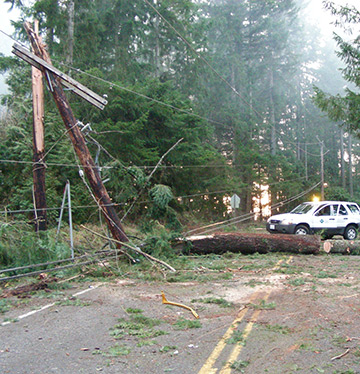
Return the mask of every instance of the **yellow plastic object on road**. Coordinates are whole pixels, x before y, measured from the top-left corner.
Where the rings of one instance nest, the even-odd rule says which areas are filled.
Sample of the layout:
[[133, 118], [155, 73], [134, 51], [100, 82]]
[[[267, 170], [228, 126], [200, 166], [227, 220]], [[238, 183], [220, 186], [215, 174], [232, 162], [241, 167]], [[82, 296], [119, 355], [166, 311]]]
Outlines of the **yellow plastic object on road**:
[[161, 291], [162, 297], [162, 303], [165, 304], [176, 306], [189, 310], [193, 314], [195, 318], [199, 319], [199, 315], [197, 314], [195, 310], [194, 310], [190, 307], [179, 303], [171, 302], [167, 300], [163, 291]]

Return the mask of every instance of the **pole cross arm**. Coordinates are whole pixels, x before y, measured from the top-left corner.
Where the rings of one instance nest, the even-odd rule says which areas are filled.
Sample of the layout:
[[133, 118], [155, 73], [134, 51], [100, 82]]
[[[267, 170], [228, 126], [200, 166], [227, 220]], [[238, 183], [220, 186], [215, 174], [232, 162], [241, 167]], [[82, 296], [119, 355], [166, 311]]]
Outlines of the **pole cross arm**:
[[44, 72], [49, 71], [57, 76], [61, 79], [61, 83], [67, 88], [71, 89], [76, 94], [100, 109], [103, 110], [106, 104], [107, 104], [107, 100], [92, 91], [83, 85], [64, 73], [57, 69], [53, 66], [21, 46], [15, 43], [13, 46], [13, 51], [11, 52], [28, 63], [43, 71]]

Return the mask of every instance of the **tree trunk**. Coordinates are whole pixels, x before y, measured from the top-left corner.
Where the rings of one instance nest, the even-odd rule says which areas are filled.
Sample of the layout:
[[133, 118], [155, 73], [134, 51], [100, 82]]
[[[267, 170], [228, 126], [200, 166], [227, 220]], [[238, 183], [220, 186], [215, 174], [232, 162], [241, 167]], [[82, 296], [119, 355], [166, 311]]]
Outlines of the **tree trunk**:
[[352, 151], [352, 136], [349, 132], [348, 146], [349, 160], [349, 192], [351, 197], [353, 197], [353, 174]]
[[351, 254], [354, 255], [359, 255], [360, 253], [360, 242], [358, 241], [340, 240], [326, 240], [323, 244], [323, 248], [324, 252], [329, 253], [337, 253], [347, 255]]
[[205, 255], [210, 253], [217, 254], [222, 254], [228, 252], [240, 253], [245, 254], [277, 252], [285, 252], [301, 254], [317, 254], [320, 250], [320, 236], [304, 236], [277, 234], [248, 234], [230, 233], [228, 234], [216, 234], [212, 236], [208, 236], [188, 238], [185, 242], [177, 244], [175, 248], [182, 252], [186, 251], [187, 245], [191, 245], [190, 253]]
[[66, 59], [66, 63], [71, 66], [73, 64], [73, 60], [74, 40], [74, 33], [75, 25], [74, 21], [75, 17], [75, 9], [74, 0], [70, 0], [68, 4], [68, 49]]
[[160, 29], [159, 31], [160, 25], [160, 20], [158, 15], [156, 13], [155, 17], [154, 22], [156, 36], [155, 37], [154, 59], [155, 71], [155, 76], [156, 78], [160, 78], [161, 72], [161, 68], [160, 49]]
[[272, 67], [271, 66], [269, 73], [269, 110], [270, 114], [271, 136], [271, 155], [274, 156], [276, 155], [277, 142], [277, 138], [275, 120], [275, 107], [273, 94], [274, 88], [274, 80]]
[[321, 171], [321, 200], [323, 201], [325, 200], [324, 191], [324, 143], [322, 140], [320, 143], [321, 165], [321, 167], [320, 165]]
[[344, 133], [342, 128], [340, 131], [340, 152], [341, 170], [341, 180], [343, 189], [347, 188], [346, 187], [345, 172], [344, 149]]
[[307, 182], [308, 180], [308, 155], [307, 148], [307, 144], [306, 142], [304, 146], [305, 150], [305, 178]]

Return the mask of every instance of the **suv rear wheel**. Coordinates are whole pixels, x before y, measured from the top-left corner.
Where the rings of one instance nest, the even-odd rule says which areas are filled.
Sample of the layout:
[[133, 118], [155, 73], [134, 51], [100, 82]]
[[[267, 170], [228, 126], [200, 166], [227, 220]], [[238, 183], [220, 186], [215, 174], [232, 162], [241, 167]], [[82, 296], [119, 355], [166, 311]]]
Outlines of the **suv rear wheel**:
[[356, 239], [357, 235], [357, 230], [355, 226], [349, 225], [345, 230], [344, 235], [344, 239], [351, 240], [352, 240]]
[[304, 225], [298, 225], [295, 230], [294, 234], [297, 235], [308, 235], [310, 232], [308, 227]]

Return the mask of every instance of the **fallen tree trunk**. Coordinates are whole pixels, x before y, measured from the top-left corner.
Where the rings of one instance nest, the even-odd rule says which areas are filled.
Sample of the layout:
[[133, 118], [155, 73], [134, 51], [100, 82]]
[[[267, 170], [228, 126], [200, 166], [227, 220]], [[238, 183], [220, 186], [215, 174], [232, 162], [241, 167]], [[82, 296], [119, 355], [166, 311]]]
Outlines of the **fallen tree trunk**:
[[326, 240], [323, 244], [323, 248], [324, 252], [329, 253], [335, 253], [347, 255], [360, 255], [360, 241], [338, 240]]
[[317, 254], [320, 250], [320, 236], [310, 236], [275, 234], [261, 234], [239, 233], [230, 233], [228, 234], [219, 234], [208, 236], [189, 237], [184, 241], [176, 246], [181, 252], [188, 252], [196, 254], [222, 254], [226, 252], [232, 252], [246, 254], [260, 253], [263, 254], [271, 252], [285, 252], [301, 254]]

